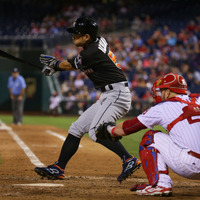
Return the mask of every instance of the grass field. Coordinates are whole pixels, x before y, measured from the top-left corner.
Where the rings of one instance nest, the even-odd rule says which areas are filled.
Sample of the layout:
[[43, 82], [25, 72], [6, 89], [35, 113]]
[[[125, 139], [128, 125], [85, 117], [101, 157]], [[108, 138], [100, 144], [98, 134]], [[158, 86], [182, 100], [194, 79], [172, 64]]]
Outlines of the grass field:
[[[73, 122], [79, 117], [58, 116], [60, 117], [44, 116], [38, 116], [24, 115], [23, 120], [23, 124], [34, 125], [49, 125], [53, 126], [66, 130], [68, 130], [72, 122]], [[141, 131], [136, 133], [122, 138], [121, 142], [125, 147], [129, 153], [137, 157], [139, 157], [138, 151], [139, 147], [139, 144], [143, 135], [147, 130], [148, 129], [145, 129]], [[12, 122], [12, 115], [0, 115], [0, 120], [8, 125]], [[164, 131], [165, 133], [165, 131], [163, 128], [159, 127], [155, 127], [155, 129]], [[120, 122], [126, 120], [126, 118], [124, 118], [116, 122]], [[88, 137], [88, 133], [84, 136]], [[1, 163], [1, 159], [0, 161]]]

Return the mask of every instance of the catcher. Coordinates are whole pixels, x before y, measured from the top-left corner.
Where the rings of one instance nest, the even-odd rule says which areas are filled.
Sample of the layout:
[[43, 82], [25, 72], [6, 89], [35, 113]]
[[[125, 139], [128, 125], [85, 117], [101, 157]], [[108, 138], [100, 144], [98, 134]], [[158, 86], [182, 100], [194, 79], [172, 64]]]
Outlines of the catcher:
[[[103, 123], [98, 129], [96, 133], [97, 138], [113, 140], [116, 136], [117, 138], [131, 134], [144, 129], [149, 128], [150, 130], [145, 133], [140, 143], [139, 152], [143, 168], [147, 176], [149, 182], [148, 184], [136, 185], [131, 188], [131, 191], [135, 191], [139, 195], [155, 195], [168, 196], [172, 194], [172, 181], [168, 173], [168, 167], [181, 176], [190, 179], [200, 180], [200, 101], [200, 94], [189, 94], [186, 81], [182, 76], [173, 73], [169, 73], [154, 83], [152, 88], [154, 101], [157, 104], [135, 118], [123, 122], [116, 125], [112, 123]], [[159, 125], [165, 128], [169, 134], [162, 133], [162, 132], [153, 130], [154, 125]]]

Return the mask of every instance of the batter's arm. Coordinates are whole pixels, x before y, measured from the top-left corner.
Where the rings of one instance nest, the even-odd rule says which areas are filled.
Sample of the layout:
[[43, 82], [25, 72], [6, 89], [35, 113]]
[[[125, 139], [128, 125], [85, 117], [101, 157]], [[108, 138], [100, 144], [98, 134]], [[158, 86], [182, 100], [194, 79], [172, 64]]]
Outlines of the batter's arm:
[[63, 61], [61, 61], [58, 66], [58, 68], [62, 71], [71, 71], [75, 70], [72, 66], [72, 64], [67, 60]]
[[61, 61], [52, 56], [43, 54], [41, 54], [40, 57], [40, 61], [44, 66], [43, 71], [42, 69], [42, 73], [46, 76], [51, 76], [58, 71], [70, 71], [75, 70], [77, 69], [73, 68], [72, 63], [67, 60], [63, 61]]

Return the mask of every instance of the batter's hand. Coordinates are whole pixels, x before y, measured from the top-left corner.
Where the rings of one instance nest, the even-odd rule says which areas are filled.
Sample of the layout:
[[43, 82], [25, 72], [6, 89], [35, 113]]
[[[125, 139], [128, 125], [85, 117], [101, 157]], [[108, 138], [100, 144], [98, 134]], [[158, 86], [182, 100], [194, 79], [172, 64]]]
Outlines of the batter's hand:
[[42, 69], [42, 73], [46, 76], [52, 76], [56, 71], [54, 69], [47, 66], [46, 66]]
[[101, 124], [97, 129], [95, 134], [96, 134], [97, 139], [101, 139], [105, 140], [116, 141], [120, 140], [122, 138], [121, 136], [117, 137], [110, 136], [112, 135], [108, 132], [107, 128], [109, 125], [114, 126], [116, 126], [116, 123], [112, 122], [108, 122]]
[[52, 68], [56, 71], [58, 71], [58, 64], [61, 62], [55, 58], [55, 57], [43, 54], [41, 54], [40, 57], [40, 62], [46, 66]]

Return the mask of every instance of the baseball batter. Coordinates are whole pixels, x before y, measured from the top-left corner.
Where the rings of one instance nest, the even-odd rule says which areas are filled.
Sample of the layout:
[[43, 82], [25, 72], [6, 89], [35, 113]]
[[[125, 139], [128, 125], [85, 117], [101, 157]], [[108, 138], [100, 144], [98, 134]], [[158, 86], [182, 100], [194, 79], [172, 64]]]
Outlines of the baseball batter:
[[[188, 94], [187, 84], [184, 78], [177, 74], [169, 73], [154, 83], [153, 89], [153, 96], [157, 104], [137, 117], [133, 119], [125, 121], [117, 125], [118, 126], [103, 125], [107, 131], [103, 134], [108, 134], [113, 137], [118, 136], [123, 136], [131, 134], [145, 128], [152, 129], [145, 133], [140, 144], [139, 152], [143, 168], [149, 181], [149, 185], [136, 185], [130, 190], [135, 190], [138, 195], [172, 195], [172, 181], [168, 173], [168, 167], [181, 176], [191, 179], [200, 179], [200, 94]], [[159, 125], [165, 128], [169, 134], [167, 134], [157, 131], [152, 130], [155, 125]], [[97, 131], [97, 137], [102, 138], [106, 136]]]
[[55, 57], [41, 54], [40, 59], [41, 63], [45, 65], [45, 66], [42, 72], [47, 76], [53, 75], [56, 71], [71, 70], [81, 70], [92, 80], [96, 89], [100, 89], [102, 93], [99, 100], [95, 103], [80, 116], [79, 119], [72, 124], [68, 131], [68, 136], [65, 141], [62, 148], [58, 161], [54, 164], [47, 167], [36, 167], [35, 170], [39, 175], [53, 179], [64, 179], [64, 170], [70, 158], [74, 155], [78, 148], [80, 140], [85, 133], [88, 133], [92, 140], [103, 145], [118, 155], [123, 161], [123, 170], [117, 180], [121, 182], [134, 172], [138, 168], [140, 167], [141, 163], [138, 159], [130, 155], [119, 141], [108, 141], [97, 139], [95, 133], [97, 128], [101, 123], [110, 121], [114, 122], [125, 115], [129, 111], [131, 104], [131, 96], [127, 81], [114, 54], [110, 50], [108, 44], [104, 38], [97, 36], [98, 30], [98, 25], [94, 20], [85, 18], [79, 18], [74, 22], [73, 27], [67, 29], [69, 33], [72, 33], [73, 42], [77, 47], [81, 47], [84, 49], [74, 59], [62, 61], [58, 61]]

